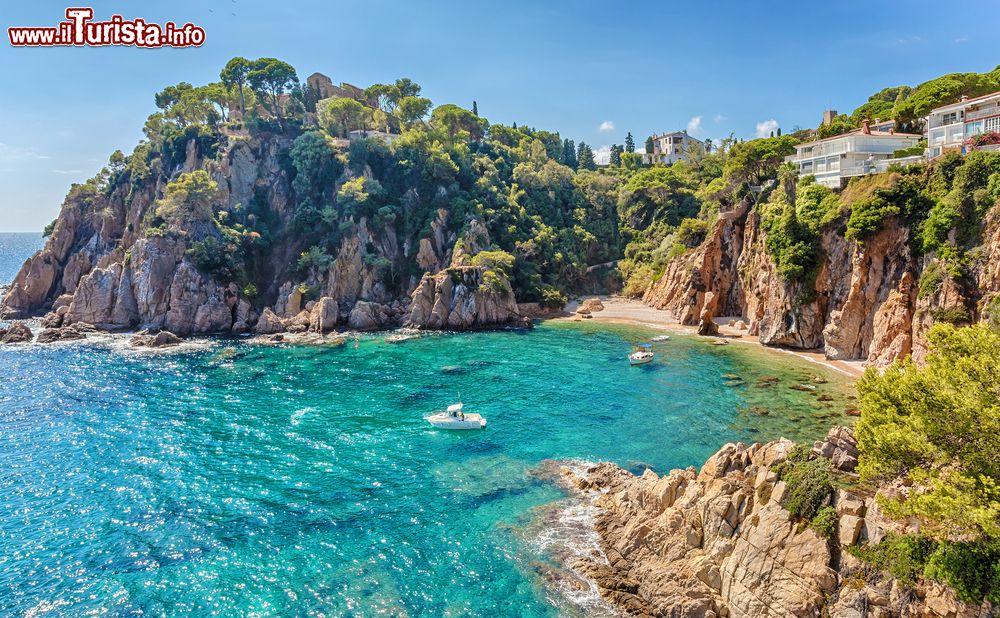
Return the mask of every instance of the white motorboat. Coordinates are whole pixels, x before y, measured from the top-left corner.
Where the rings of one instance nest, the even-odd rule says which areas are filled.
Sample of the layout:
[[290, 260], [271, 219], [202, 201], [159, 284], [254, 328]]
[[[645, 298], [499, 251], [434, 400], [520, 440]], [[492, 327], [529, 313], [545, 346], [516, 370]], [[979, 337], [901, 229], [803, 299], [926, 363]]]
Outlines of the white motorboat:
[[656, 342], [669, 341], [671, 336], [667, 335], [660, 335], [652, 338], [651, 341]]
[[463, 413], [463, 404], [460, 402], [448, 406], [445, 411], [437, 412], [425, 418], [432, 426], [443, 429], [463, 430], [474, 429], [481, 429], [485, 427], [488, 421], [478, 413]]
[[648, 343], [641, 343], [636, 345], [633, 351], [629, 355], [629, 361], [632, 366], [640, 365], [649, 363], [654, 360], [654, 354], [652, 350], [652, 345]]

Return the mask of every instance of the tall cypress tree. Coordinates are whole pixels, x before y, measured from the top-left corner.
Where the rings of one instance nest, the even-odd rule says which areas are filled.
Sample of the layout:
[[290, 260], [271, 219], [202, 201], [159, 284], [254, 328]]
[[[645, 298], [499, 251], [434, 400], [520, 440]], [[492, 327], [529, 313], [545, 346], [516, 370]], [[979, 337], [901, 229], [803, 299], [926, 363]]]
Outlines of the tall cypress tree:
[[477, 103], [475, 100], [473, 101], [472, 112], [473, 114], [478, 117], [479, 116]]
[[574, 169], [577, 169], [578, 162], [575, 144], [573, 140], [569, 139], [565, 139], [563, 143], [563, 163], [568, 166]]
[[647, 137], [645, 144], [645, 150], [647, 154], [652, 154], [654, 151], [654, 144], [652, 136]]
[[594, 153], [590, 146], [581, 141], [577, 148], [577, 163], [578, 169], [584, 169], [591, 170], [596, 169], [596, 164], [594, 160]]
[[625, 152], [631, 153], [635, 153], [635, 145], [633, 137], [629, 131], [625, 139]]
[[620, 167], [622, 163], [621, 155], [623, 151], [621, 146], [616, 144], [612, 145], [610, 153], [610, 165], [616, 167]]

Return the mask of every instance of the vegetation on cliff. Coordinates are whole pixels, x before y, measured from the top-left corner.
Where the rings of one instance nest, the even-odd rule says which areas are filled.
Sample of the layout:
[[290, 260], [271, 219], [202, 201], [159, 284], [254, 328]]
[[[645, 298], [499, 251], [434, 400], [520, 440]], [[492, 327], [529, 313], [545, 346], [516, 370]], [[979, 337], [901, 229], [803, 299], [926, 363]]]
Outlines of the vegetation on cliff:
[[893, 497], [882, 497], [880, 503], [888, 515], [898, 518], [916, 518], [921, 522], [920, 535], [889, 538], [878, 545], [861, 550], [858, 555], [906, 580], [920, 575], [949, 584], [967, 601], [977, 601], [985, 597], [1000, 603], [1000, 395], [1000, 332], [983, 325], [960, 328], [941, 324], [930, 331], [932, 351], [921, 368], [908, 359], [889, 367], [883, 374], [870, 369], [858, 385], [862, 415], [856, 427], [860, 452], [859, 471], [864, 481], [881, 483], [901, 481], [905, 489]]

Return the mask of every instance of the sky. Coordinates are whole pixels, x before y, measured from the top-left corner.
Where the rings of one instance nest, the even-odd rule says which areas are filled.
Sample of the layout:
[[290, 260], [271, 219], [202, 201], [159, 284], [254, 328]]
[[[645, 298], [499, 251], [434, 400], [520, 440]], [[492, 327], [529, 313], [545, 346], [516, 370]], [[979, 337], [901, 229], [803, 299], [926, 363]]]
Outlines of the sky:
[[294, 1], [210, 0], [91, 2], [97, 21], [118, 14], [151, 22], [191, 22], [206, 29], [206, 42], [199, 48], [12, 48], [6, 36], [7, 26], [55, 26], [70, 4], [36, 0], [8, 5], [0, 16], [4, 34], [0, 46], [0, 231], [38, 231], [55, 217], [70, 183], [83, 181], [99, 171], [116, 148], [129, 153], [141, 138], [145, 117], [154, 112], [153, 93], [182, 80], [197, 84], [218, 80], [219, 70], [232, 56], [277, 57], [294, 65], [301, 79], [316, 71], [361, 86], [410, 76], [436, 104], [453, 103], [470, 108], [475, 99], [481, 115], [494, 122], [543, 128], [589, 144], [601, 155], [631, 131], [639, 146], [650, 133], [685, 129], [699, 138], [744, 137], [817, 125], [825, 108], [849, 113], [882, 87], [919, 83], [950, 72], [989, 71], [1000, 63], [995, 31], [1000, 19], [999, 0], [968, 0], [945, 5], [917, 0], [814, 2], [634, 0], [627, 2], [508, 0], [502, 2], [434, 0]]

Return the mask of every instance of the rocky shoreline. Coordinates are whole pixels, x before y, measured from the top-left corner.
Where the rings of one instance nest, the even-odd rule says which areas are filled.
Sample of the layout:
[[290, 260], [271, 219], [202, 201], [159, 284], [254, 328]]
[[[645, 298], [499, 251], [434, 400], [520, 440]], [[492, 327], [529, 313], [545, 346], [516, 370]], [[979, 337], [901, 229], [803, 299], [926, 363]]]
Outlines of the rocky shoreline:
[[[565, 555], [563, 566], [596, 584], [602, 597], [627, 615], [685, 617], [810, 617], [853, 618], [912, 617], [965, 618], [992, 614], [992, 606], [973, 607], [958, 600], [953, 591], [937, 583], [921, 582], [911, 589], [883, 573], [873, 571], [845, 550], [851, 546], [878, 542], [888, 532], [904, 532], [905, 525], [885, 519], [873, 497], [838, 487], [826, 499], [838, 517], [834, 537], [828, 540], [811, 527], [798, 522], [785, 507], [788, 488], [775, 471], [791, 452], [793, 443], [783, 439], [762, 445], [726, 444], [698, 470], [692, 467], [660, 476], [648, 469], [639, 477], [607, 462], [584, 468], [566, 465], [554, 477], [579, 503], [596, 508], [595, 526], [602, 552], [594, 556]], [[848, 428], [836, 428], [813, 448], [817, 456], [830, 458], [833, 467], [849, 478], [858, 457], [853, 435]]]

